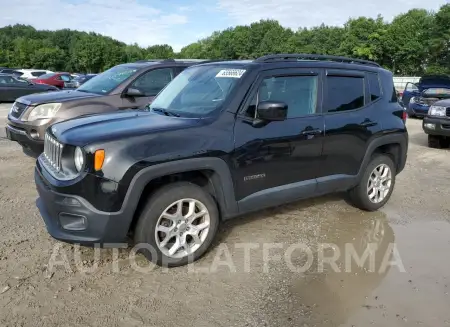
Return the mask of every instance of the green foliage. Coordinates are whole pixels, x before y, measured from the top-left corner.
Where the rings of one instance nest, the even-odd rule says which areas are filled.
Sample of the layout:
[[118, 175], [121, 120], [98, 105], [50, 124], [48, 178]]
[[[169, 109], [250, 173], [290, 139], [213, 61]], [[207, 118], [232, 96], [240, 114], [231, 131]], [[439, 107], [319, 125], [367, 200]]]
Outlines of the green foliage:
[[103, 71], [120, 63], [129, 62], [145, 59], [159, 58], [164, 59], [174, 57], [173, 49], [168, 45], [156, 45], [144, 49], [135, 44], [129, 45], [99, 34], [82, 32], [66, 29], [55, 31], [39, 31], [30, 26], [22, 25], [0, 27], [0, 66], [24, 68], [36, 68], [57, 71], [94, 73]]
[[238, 26], [215, 32], [210, 36], [186, 46], [179, 53], [175, 53], [170, 45], [154, 45], [144, 49], [136, 44], [129, 45], [96, 33], [87, 33], [66, 29], [55, 31], [39, 31], [30, 26], [22, 25], [7, 26], [0, 29], [0, 66], [28, 68], [32, 67], [60, 71], [99, 72], [121, 63], [147, 59], [185, 58], [224, 59], [250, 59], [272, 53], [307, 53], [337, 55], [373, 60], [400, 75], [420, 75], [426, 73], [443, 73], [450, 74], [450, 4], [442, 6], [436, 13], [420, 9], [414, 9], [398, 16], [390, 23], [385, 22], [380, 15], [375, 19], [363, 17], [349, 19], [345, 25], [341, 27], [323, 25], [311, 28], [301, 28], [296, 31], [285, 28], [274, 20], [262, 20], [246, 26]]

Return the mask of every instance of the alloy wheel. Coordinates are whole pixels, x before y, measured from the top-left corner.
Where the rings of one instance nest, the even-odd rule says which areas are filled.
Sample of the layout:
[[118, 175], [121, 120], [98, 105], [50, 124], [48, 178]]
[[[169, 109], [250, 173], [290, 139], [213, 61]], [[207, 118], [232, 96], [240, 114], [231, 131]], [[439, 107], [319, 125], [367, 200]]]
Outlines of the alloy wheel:
[[155, 232], [156, 243], [160, 251], [168, 257], [179, 259], [187, 256], [197, 251], [204, 242], [209, 232], [210, 222], [210, 215], [208, 210], [203, 203], [195, 199], [180, 199], [167, 207], [160, 216], [157, 222]]
[[369, 177], [367, 185], [367, 193], [369, 200], [373, 203], [379, 203], [383, 201], [389, 193], [392, 185], [392, 174], [391, 170], [389, 166], [385, 164], [380, 164], [373, 170]]

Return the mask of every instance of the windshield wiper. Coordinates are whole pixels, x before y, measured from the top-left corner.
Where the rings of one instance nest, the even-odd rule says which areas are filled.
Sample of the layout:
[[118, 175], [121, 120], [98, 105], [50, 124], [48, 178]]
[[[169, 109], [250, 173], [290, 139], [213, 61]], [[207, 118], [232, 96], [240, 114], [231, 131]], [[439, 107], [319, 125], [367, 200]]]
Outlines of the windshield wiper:
[[152, 108], [152, 110], [156, 112], [160, 112], [167, 116], [180, 117], [180, 115], [167, 110], [162, 108]]

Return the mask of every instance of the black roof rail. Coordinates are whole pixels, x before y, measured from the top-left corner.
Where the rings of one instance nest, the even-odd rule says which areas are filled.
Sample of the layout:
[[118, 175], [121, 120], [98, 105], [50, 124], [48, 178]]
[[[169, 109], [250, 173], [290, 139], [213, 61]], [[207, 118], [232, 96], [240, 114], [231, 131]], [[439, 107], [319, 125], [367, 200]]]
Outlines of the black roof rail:
[[142, 60], [138, 60], [134, 62], [136, 63], [140, 63], [155, 62], [159, 62], [169, 60], [167, 59], [144, 59]]
[[322, 61], [329, 61], [345, 63], [353, 63], [357, 64], [370, 65], [378, 67], [382, 67], [375, 62], [366, 60], [350, 58], [346, 57], [338, 56], [327, 55], [307, 54], [270, 54], [272, 55], [267, 55], [257, 58], [254, 62], [262, 62], [285, 61], [291, 61], [310, 60], [317, 61], [315, 60]]
[[168, 59], [146, 59], [135, 61], [135, 63], [157, 62], [191, 62], [195, 63], [196, 62], [200, 63], [207, 62], [210, 60], [208, 59], [178, 59], [170, 58]]

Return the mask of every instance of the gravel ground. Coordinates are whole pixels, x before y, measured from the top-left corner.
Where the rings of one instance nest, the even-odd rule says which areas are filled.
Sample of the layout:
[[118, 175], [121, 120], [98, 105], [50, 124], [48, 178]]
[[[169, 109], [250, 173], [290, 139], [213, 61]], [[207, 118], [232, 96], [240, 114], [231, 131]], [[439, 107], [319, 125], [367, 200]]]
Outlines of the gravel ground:
[[[53, 240], [48, 234], [35, 206], [36, 194], [33, 179], [34, 161], [24, 156], [19, 146], [0, 138], [0, 326], [59, 326], [178, 326], [183, 325], [208, 326], [417, 326], [450, 326], [450, 267], [447, 250], [450, 244], [449, 203], [450, 187], [448, 160], [450, 151], [428, 149], [420, 120], [409, 120], [410, 146], [406, 168], [398, 177], [394, 193], [389, 203], [380, 212], [366, 213], [349, 206], [340, 195], [328, 196], [271, 209], [225, 223], [221, 226], [216, 244], [207, 255], [194, 265], [166, 270], [150, 266], [138, 255], [135, 262], [129, 259], [133, 252], [128, 249], [120, 249], [117, 260], [113, 260], [113, 250], [101, 249], [97, 258], [93, 249], [76, 247]], [[369, 243], [376, 244], [374, 266], [347, 265], [346, 255], [351, 247], [361, 255]], [[309, 270], [300, 271], [299, 267], [309, 263], [300, 250], [292, 251], [295, 244], [302, 244], [311, 249]], [[318, 263], [321, 253], [326, 257], [337, 254], [336, 266]], [[0, 125], [4, 124], [4, 118], [10, 105], [0, 104]], [[254, 247], [248, 257], [242, 247], [244, 242]], [[335, 251], [328, 247], [324, 243], [335, 243]], [[0, 136], [5, 136], [2, 125]]]

